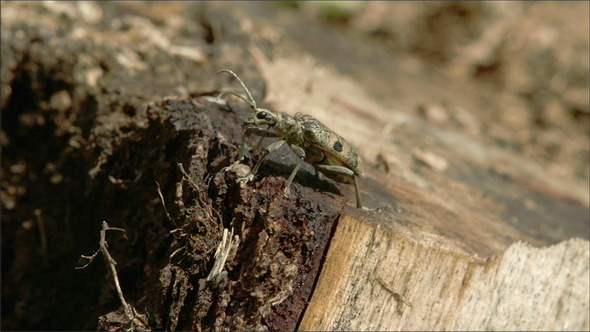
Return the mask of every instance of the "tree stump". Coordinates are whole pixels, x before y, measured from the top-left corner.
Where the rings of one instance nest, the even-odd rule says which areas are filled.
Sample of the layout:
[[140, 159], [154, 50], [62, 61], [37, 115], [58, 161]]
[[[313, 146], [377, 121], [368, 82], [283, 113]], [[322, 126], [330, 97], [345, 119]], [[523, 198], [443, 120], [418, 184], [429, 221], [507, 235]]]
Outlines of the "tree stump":
[[[483, 95], [476, 85], [467, 87], [438, 72], [420, 73], [408, 56], [394, 56], [378, 47], [365, 53], [366, 41], [265, 4], [154, 4], [2, 2], [2, 237], [2, 326], [6, 329], [125, 329], [130, 327], [107, 266], [96, 262], [78, 271], [79, 258], [96, 250], [103, 219], [111, 226], [125, 229], [126, 238], [109, 236], [108, 242], [125, 299], [147, 322], [146, 328], [165, 330], [476, 330], [480, 329], [577, 330], [589, 329], [589, 225], [587, 180], [565, 175], [482, 138], [484, 115], [497, 110], [478, 101]], [[251, 110], [240, 99], [214, 99], [223, 90], [241, 91], [235, 80], [215, 74], [226, 67], [240, 74], [260, 106], [293, 115], [300, 111], [315, 117], [355, 146], [364, 161], [366, 173], [358, 182], [363, 199], [373, 212], [354, 208], [354, 187], [314, 176], [312, 166], [304, 165], [293, 182], [291, 198], [282, 196], [284, 184], [297, 159], [286, 146], [269, 157], [252, 183], [238, 183], [262, 154], [252, 150], [242, 165], [226, 172], [244, 140], [254, 146], [256, 141], [243, 135], [242, 122]], [[427, 97], [440, 103], [415, 103]]]

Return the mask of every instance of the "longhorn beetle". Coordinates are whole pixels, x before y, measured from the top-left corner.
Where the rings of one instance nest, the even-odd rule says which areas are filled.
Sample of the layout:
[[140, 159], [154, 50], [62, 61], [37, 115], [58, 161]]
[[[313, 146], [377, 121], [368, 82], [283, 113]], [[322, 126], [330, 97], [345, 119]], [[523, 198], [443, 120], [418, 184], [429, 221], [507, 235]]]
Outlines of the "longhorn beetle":
[[[253, 111], [242, 126], [256, 126], [267, 125], [266, 129], [255, 127], [247, 127], [246, 133], [262, 137], [256, 147], [258, 147], [264, 137], [278, 137], [280, 140], [267, 146], [262, 156], [251, 171], [246, 177], [237, 180], [241, 182], [248, 182], [252, 180], [265, 157], [270, 153], [280, 148], [286, 142], [299, 159], [285, 185], [284, 196], [289, 197], [291, 184], [302, 163], [306, 162], [310, 164], [318, 171], [337, 182], [354, 184], [356, 194], [357, 208], [363, 208], [357, 182], [357, 177], [363, 174], [363, 166], [360, 158], [354, 149], [341, 137], [312, 116], [296, 112], [294, 116], [257, 107], [256, 103], [246, 86], [237, 74], [228, 69], [223, 69], [217, 73], [227, 72], [236, 78], [246, 93], [246, 97], [230, 91], [223, 91], [218, 95], [217, 101], [226, 94], [233, 95], [249, 104]], [[231, 169], [243, 160], [244, 156], [245, 143], [243, 143], [237, 161], [226, 169]]]

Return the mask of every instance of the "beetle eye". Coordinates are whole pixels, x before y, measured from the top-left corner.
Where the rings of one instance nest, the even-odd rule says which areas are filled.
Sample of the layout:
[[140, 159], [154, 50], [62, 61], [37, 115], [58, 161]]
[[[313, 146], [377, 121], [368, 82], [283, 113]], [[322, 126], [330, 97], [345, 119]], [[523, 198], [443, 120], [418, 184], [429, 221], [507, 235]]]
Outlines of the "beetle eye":
[[271, 120], [272, 118], [268, 112], [261, 111], [263, 112], [258, 112], [256, 115], [257, 119], [266, 120]]

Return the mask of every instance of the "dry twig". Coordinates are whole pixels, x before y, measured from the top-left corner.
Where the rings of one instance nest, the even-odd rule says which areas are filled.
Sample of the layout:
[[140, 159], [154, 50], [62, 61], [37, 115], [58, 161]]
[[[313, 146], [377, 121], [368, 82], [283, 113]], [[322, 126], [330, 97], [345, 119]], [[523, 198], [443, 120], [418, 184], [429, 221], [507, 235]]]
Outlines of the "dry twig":
[[228, 230], [224, 229], [223, 233], [222, 238], [218, 246], [214, 255], [215, 262], [206, 280], [212, 282], [215, 287], [227, 273], [223, 271], [223, 269], [232, 249], [237, 248], [239, 241], [239, 235], [233, 235], [233, 228], [228, 235]]
[[189, 175], [184, 168], [182, 163], [178, 163], [178, 165], [180, 169], [184, 176], [187, 180], [193, 187], [197, 192], [200, 192], [200, 188], [199, 187], [192, 179]]
[[116, 267], [117, 262], [113, 259], [108, 250], [108, 245], [106, 239], [106, 232], [110, 230], [115, 230], [125, 232], [125, 230], [121, 228], [110, 227], [106, 221], [103, 221], [102, 228], [100, 235], [99, 249], [89, 256], [85, 255], [81, 255], [81, 257], [89, 261], [84, 265], [76, 268], [77, 269], [84, 269], [96, 258], [99, 252], [102, 252], [112, 273], [117, 293], [122, 304], [126, 315], [130, 323], [129, 329], [134, 330], [149, 330], [146, 316], [136, 311], [136, 309], [125, 300], [120, 284]]
[[163, 195], [161, 191], [161, 188], [158, 182], [156, 180], [157, 189], [161, 202], [167, 217], [171, 222], [172, 220], [172, 219], [170, 215], [167, 210], [164, 199]]
[[41, 243], [41, 248], [45, 266], [46, 265], [48, 265], [49, 261], [48, 244], [45, 226], [44, 220], [42, 216], [42, 211], [39, 209], [35, 209], [34, 212], [39, 232]]
[[204, 209], [209, 219], [213, 219], [211, 208], [206, 202], [206, 198], [204, 197], [204, 193], [203, 189], [198, 186], [190, 176], [186, 170], [184, 168], [182, 163], [178, 163], [178, 166], [181, 171], [186, 179], [191, 185], [195, 191], [196, 193], [197, 198], [199, 202]]

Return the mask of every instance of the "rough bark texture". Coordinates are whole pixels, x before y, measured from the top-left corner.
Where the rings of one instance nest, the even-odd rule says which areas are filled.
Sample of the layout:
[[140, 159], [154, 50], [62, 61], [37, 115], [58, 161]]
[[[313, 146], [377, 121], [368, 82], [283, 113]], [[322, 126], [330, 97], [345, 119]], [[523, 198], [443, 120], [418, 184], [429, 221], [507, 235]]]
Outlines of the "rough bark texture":
[[[3, 278], [3, 325], [7, 328], [48, 329], [96, 327], [97, 317], [118, 307], [111, 278], [100, 263], [76, 272], [80, 254], [87, 254], [96, 246], [101, 219], [127, 230], [127, 239], [111, 240], [111, 252], [119, 261], [118, 267], [124, 292], [138, 310], [149, 315], [151, 329], [178, 329], [293, 329], [309, 297], [328, 238], [343, 205], [326, 198], [316, 199], [314, 190], [338, 192], [335, 186], [327, 181], [315, 182], [309, 173], [302, 173], [294, 185], [292, 200], [282, 196], [284, 178], [290, 167], [271, 161], [262, 168], [260, 181], [247, 185], [237, 185], [235, 172], [219, 172], [234, 159], [244, 136], [234, 107], [218, 104], [204, 97], [164, 98], [180, 86], [194, 96], [214, 90], [215, 66], [200, 66], [202, 60], [171, 55], [172, 44], [159, 50], [134, 45], [121, 47], [129, 33], [120, 36], [105, 26], [95, 30], [66, 15], [73, 27], [65, 30], [53, 10], [78, 10], [86, 4], [8, 5], [3, 9], [3, 121], [3, 191], [3, 262], [6, 272]], [[227, 276], [216, 288], [205, 282], [224, 228], [232, 229], [241, 241], [226, 264]], [[122, 24], [141, 33], [153, 26], [136, 17], [121, 17]], [[100, 318], [100, 328], [125, 327], [122, 316], [113, 313]], [[167, 219], [157, 194], [157, 180], [172, 219]], [[39, 23], [24, 23], [22, 17], [39, 17]], [[191, 179], [185, 178], [177, 163], [183, 164]], [[203, 39], [196, 42], [206, 45], [206, 29], [201, 30]], [[71, 35], [91, 35], [91, 41]], [[108, 4], [100, 10], [114, 9]], [[242, 109], [242, 119], [249, 109]]]
[[[188, 3], [2, 2], [0, 104], [2, 108], [2, 329], [127, 329], [130, 325], [115, 291], [113, 279], [100, 257], [86, 269], [76, 271], [81, 256], [96, 251], [102, 220], [126, 230], [126, 237], [108, 235], [109, 249], [115, 260], [125, 298], [139, 313], [147, 315], [149, 328], [171, 330], [262, 330], [589, 329], [589, 315], [588, 114], [587, 79], [588, 67], [578, 53], [579, 25], [588, 27], [588, 19], [567, 24], [587, 3], [570, 4], [560, 15], [548, 6], [442, 3], [428, 6], [403, 4], [390, 8], [376, 1], [357, 13], [358, 7], [333, 9], [300, 4], [303, 15], [269, 4]], [[359, 180], [364, 201], [378, 212], [355, 210], [353, 186], [315, 177], [309, 164], [304, 166], [293, 182], [291, 198], [282, 197], [283, 185], [297, 159], [286, 147], [270, 157], [252, 183], [238, 183], [261, 154], [255, 151], [235, 170], [223, 172], [235, 159], [244, 137], [241, 123], [251, 110], [240, 100], [214, 101], [220, 90], [241, 89], [231, 77], [215, 75], [223, 67], [239, 72], [260, 106], [291, 114], [302, 112], [313, 115], [356, 147], [364, 162], [366, 175]], [[208, 281], [224, 232], [232, 234], [222, 273]], [[545, 22], [556, 22], [570, 43], [554, 37]], [[525, 53], [505, 45], [524, 45]]]

